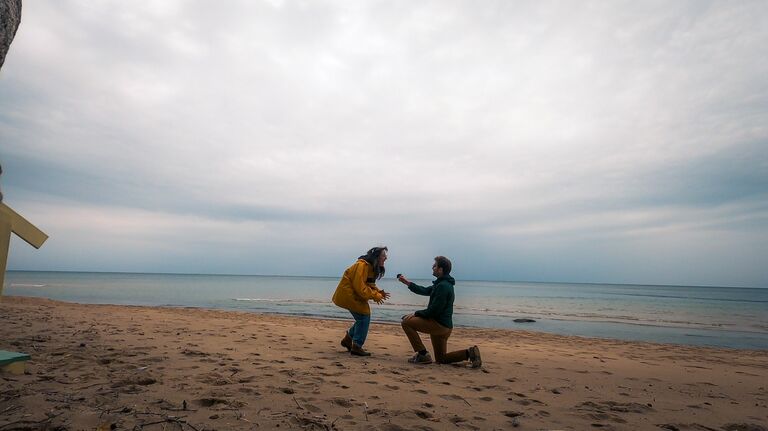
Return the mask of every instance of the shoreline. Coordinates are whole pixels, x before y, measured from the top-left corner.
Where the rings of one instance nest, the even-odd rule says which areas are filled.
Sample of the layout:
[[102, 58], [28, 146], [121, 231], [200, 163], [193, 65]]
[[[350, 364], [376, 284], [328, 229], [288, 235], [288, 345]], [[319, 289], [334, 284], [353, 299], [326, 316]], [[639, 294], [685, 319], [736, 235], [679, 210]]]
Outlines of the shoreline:
[[[348, 323], [352, 322], [352, 318], [315, 315], [305, 315], [267, 311], [253, 311], [245, 309], [216, 308], [202, 306], [172, 305], [149, 305], [127, 304], [97, 303], [85, 303], [30, 296], [6, 296], [2, 298], [27, 298], [58, 303], [86, 306], [109, 307], [143, 308], [165, 310], [184, 310], [216, 312], [249, 315], [267, 318], [271, 317], [322, 322], [326, 321]], [[699, 345], [679, 343], [670, 343], [636, 340], [627, 340], [616, 338], [579, 335], [571, 335], [527, 329], [487, 327], [464, 325], [455, 325], [453, 330], [481, 331], [485, 332], [494, 331], [507, 335], [519, 333], [534, 337], [547, 335], [552, 337], [575, 338], [582, 338], [588, 341], [618, 342], [622, 343], [643, 344], [660, 347], [669, 346], [683, 348], [699, 348], [711, 350], [740, 351], [758, 353], [768, 353], [765, 349], [755, 349], [720, 346]], [[375, 324], [400, 328], [399, 322], [391, 320], [380, 320], [372, 317], [371, 324]], [[584, 321], [591, 323], [617, 323], [631, 325], [667, 328], [667, 326], [659, 326], [620, 322], [602, 321]], [[573, 322], [566, 319], [550, 319], [566, 322]], [[746, 333], [750, 331], [740, 331]]]
[[[502, 323], [497, 326], [477, 324], [457, 324], [456, 327], [467, 329], [495, 329], [517, 331], [527, 331], [531, 333], [581, 337], [592, 339], [651, 343], [667, 345], [695, 346], [743, 350], [768, 351], [768, 333], [755, 330], [725, 328], [721, 325], [703, 326], [699, 324], [657, 324], [634, 321], [580, 318], [562, 318], [533, 316], [535, 323], [510, 323], [514, 316], [490, 315], [480, 315], [460, 312], [454, 314], [466, 320], [479, 315], [484, 321], [496, 321]], [[43, 296], [15, 295], [19, 297], [43, 299], [85, 305], [125, 306], [205, 309], [336, 321], [345, 321], [347, 317], [334, 316], [320, 312], [315, 313], [285, 312], [253, 308], [221, 306], [146, 303], [142, 304], [123, 304], [108, 302], [79, 302], [67, 299], [55, 299]], [[393, 310], [385, 307], [374, 310], [372, 323], [399, 325], [396, 317], [382, 318], [383, 313], [392, 314]], [[397, 308], [395, 314], [409, 312], [422, 306], [417, 304], [409, 304], [409, 308], [401, 310]], [[251, 302], [231, 298], [234, 303]], [[304, 301], [295, 301], [287, 300], [288, 303], [305, 303]], [[329, 305], [325, 302], [308, 302], [307, 303]], [[282, 300], [264, 300], [271, 304]], [[333, 305], [332, 310], [339, 312], [344, 312]], [[626, 328], [638, 328], [640, 331], [631, 331]], [[524, 328], [531, 325], [538, 325], [534, 328]], [[532, 315], [519, 314], [525, 317]]]
[[[456, 324], [466, 327], [524, 329], [545, 333], [678, 344], [768, 350], [768, 325], [763, 310], [768, 301], [768, 290], [700, 289], [691, 285], [677, 291], [655, 286], [626, 286], [580, 287], [576, 284], [544, 284], [540, 287], [503, 282], [494, 283], [466, 282], [454, 310]], [[151, 306], [189, 306], [328, 318], [346, 318], [348, 314], [329, 302], [337, 283], [333, 278], [308, 277], [159, 275], [146, 274], [10, 272], [7, 295], [30, 295], [83, 303], [133, 304]], [[383, 307], [374, 307], [373, 319], [398, 323], [401, 315], [423, 308], [425, 302], [391, 280], [383, 280], [381, 287], [394, 295]], [[533, 318], [537, 323], [513, 323], [514, 318]], [[34, 286], [18, 287], [14, 283]]]
[[244, 429], [264, 428], [392, 430], [419, 429], [519, 429], [700, 430], [768, 430], [768, 352], [587, 338], [507, 329], [456, 328], [448, 343], [451, 351], [477, 344], [483, 354], [483, 367], [477, 371], [465, 365], [414, 365], [406, 362], [412, 351], [398, 325], [373, 323], [366, 346], [374, 355], [368, 358], [351, 357], [338, 343], [350, 321], [295, 317], [213, 309], [82, 304], [11, 295], [0, 302], [1, 349], [25, 352], [32, 356], [25, 375], [0, 375], [0, 427], [5, 430], [17, 426], [71, 429], [124, 428], [164, 429]]

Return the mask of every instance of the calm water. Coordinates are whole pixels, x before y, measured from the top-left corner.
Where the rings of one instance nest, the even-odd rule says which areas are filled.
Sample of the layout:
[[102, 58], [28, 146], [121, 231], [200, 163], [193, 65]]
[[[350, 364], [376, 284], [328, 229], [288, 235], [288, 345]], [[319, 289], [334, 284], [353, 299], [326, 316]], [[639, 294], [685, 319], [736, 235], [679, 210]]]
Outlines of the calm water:
[[[768, 289], [752, 288], [503, 282], [463, 281], [457, 282], [454, 321], [457, 326], [512, 328], [580, 336], [768, 350]], [[29, 272], [9, 271], [6, 275], [4, 295], [34, 296], [81, 303], [92, 303], [199, 307], [331, 318], [348, 318], [347, 312], [334, 306], [330, 300], [338, 282], [338, 278], [209, 275], [49, 272]], [[373, 306], [373, 321], [398, 321], [402, 315], [424, 307], [429, 298], [415, 295], [394, 279], [383, 279], [378, 284], [393, 295], [385, 306]], [[536, 323], [514, 323], [517, 318], [532, 318]], [[429, 285], [431, 280], [415, 280], [418, 284]]]

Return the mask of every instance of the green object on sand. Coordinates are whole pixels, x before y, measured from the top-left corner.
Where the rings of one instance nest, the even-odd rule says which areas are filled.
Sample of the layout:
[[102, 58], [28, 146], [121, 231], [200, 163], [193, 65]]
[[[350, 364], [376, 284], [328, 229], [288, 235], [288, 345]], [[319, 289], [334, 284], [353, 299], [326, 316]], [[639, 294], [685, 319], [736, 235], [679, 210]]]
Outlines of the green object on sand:
[[30, 359], [30, 356], [27, 354], [15, 352], [0, 350], [0, 367], [16, 362], [21, 361], [25, 361]]

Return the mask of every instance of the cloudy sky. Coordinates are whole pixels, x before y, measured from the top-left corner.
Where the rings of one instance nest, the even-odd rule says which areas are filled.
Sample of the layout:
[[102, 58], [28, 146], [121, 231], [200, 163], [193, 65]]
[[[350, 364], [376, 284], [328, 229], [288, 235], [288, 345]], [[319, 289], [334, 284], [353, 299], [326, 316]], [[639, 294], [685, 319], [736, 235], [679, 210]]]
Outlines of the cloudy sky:
[[605, 1], [601, 2], [491, 1], [147, 1], [34, 1], [24, 1], [21, 25], [0, 75], [0, 156], [4, 201], [51, 236], [39, 251], [16, 239], [12, 242], [8, 269], [309, 275], [336, 276], [370, 246], [390, 246], [389, 272], [428, 278], [434, 255], [450, 256], [458, 279], [717, 285], [768, 287], [768, 26], [768, 4], [764, 1]]

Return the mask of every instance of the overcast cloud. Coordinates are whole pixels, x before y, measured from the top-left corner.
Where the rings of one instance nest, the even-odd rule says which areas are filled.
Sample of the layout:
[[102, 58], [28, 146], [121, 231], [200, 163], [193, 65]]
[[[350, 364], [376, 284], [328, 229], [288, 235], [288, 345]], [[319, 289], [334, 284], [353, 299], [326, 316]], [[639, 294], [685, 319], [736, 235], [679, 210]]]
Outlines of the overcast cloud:
[[389, 271], [428, 278], [432, 257], [440, 253], [452, 258], [458, 279], [768, 286], [768, 130], [768, 4], [764, 1], [589, 2], [495, 1], [374, 2], [206, 1], [107, 2], [34, 0], [23, 3], [22, 22], [0, 74], [0, 158], [5, 201], [52, 237], [39, 251], [14, 239], [8, 269], [315, 275], [336, 276], [369, 246], [385, 244], [390, 247]]

